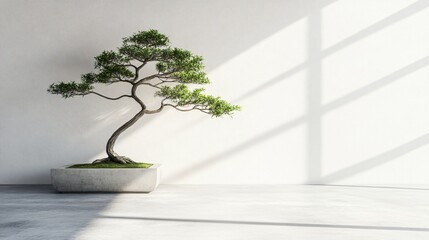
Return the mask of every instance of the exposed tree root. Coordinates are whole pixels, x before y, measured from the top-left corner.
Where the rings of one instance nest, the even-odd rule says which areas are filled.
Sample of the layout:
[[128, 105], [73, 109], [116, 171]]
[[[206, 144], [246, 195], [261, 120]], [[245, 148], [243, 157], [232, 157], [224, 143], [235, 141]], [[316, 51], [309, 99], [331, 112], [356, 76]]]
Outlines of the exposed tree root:
[[108, 157], [100, 159], [98, 159], [92, 162], [92, 164], [105, 163], [114, 162], [123, 164], [134, 163], [135, 163], [134, 161], [129, 158], [125, 156], [117, 156], [119, 157], [115, 157], [115, 159], [111, 159]]

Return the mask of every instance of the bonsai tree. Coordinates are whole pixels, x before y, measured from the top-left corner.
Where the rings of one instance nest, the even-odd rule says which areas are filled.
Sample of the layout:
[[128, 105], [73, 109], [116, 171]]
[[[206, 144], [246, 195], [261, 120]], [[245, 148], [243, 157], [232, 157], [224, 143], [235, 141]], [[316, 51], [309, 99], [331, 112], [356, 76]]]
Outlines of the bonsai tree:
[[[186, 50], [170, 46], [169, 38], [155, 30], [137, 32], [129, 37], [123, 39], [123, 44], [115, 51], [105, 51], [95, 58], [95, 71], [81, 75], [80, 82], [60, 82], [51, 84], [48, 89], [49, 93], [62, 95], [65, 99], [76, 96], [84, 96], [92, 94], [110, 100], [116, 100], [128, 98], [132, 99], [140, 106], [140, 110], [128, 121], [117, 129], [108, 140], [106, 146], [107, 157], [93, 162], [93, 163], [110, 162], [123, 164], [134, 163], [130, 158], [118, 155], [114, 150], [114, 146], [118, 137], [146, 114], [157, 114], [167, 107], [173, 108], [180, 111], [198, 111], [216, 117], [224, 115], [230, 115], [241, 107], [229, 103], [219, 97], [204, 95], [204, 88], [189, 89], [186, 84], [206, 84], [211, 83], [203, 70], [202, 57], [197, 56]], [[123, 83], [129, 84], [130, 90], [129, 94], [113, 97], [106, 96], [94, 90], [96, 84], [114, 84]], [[160, 106], [156, 109], [148, 109], [145, 104], [136, 94], [138, 87], [148, 87], [157, 89], [154, 97], [160, 97]], [[151, 75], [141, 76], [141, 71], [147, 64], [153, 62], [157, 68]]]

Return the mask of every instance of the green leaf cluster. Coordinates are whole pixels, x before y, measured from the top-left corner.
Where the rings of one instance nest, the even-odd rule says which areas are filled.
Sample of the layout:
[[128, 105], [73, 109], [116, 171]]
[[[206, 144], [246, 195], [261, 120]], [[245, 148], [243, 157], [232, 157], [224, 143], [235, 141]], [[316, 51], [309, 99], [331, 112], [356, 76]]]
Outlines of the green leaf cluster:
[[[130, 70], [131, 64], [131, 59], [127, 57], [113, 51], [104, 51], [94, 59], [96, 60], [95, 64], [95, 68], [100, 71], [97, 73], [89, 73], [93, 75], [93, 83], [110, 83], [119, 79], [126, 79], [134, 77], [134, 73]], [[85, 78], [81, 80], [86, 80]]]
[[169, 38], [167, 36], [160, 33], [156, 30], [151, 29], [147, 31], [141, 31], [134, 34], [130, 37], [124, 38], [122, 46], [118, 48], [118, 53], [124, 57], [130, 59], [137, 60], [141, 62], [158, 61], [162, 59], [161, 55], [166, 48], [169, 48], [170, 44]]
[[159, 47], [168, 46], [170, 43], [169, 38], [165, 35], [154, 29], [151, 29], [147, 31], [140, 31], [136, 33], [129, 37], [123, 38], [123, 43], [126, 44], [132, 44], [141, 46], [146, 47]]
[[79, 83], [72, 81], [73, 82], [63, 83], [65, 82], [55, 83], [51, 84], [48, 89], [48, 92], [54, 94], [59, 94], [66, 98], [72, 97], [72, 96], [85, 94], [92, 90], [93, 86], [90, 84], [85, 82]]
[[188, 89], [187, 85], [179, 84], [173, 87], [167, 86], [163, 86], [157, 93], [156, 91], [156, 96], [164, 97], [170, 100], [180, 106], [194, 105], [203, 107], [201, 108], [207, 111], [213, 116], [218, 117], [226, 114], [231, 115], [233, 111], [240, 110], [240, 106], [236, 105], [233, 105], [218, 97], [203, 94], [204, 90], [203, 88], [199, 88], [192, 90]]
[[177, 82], [188, 84], [208, 84], [211, 82], [210, 81], [206, 75], [206, 73], [201, 71], [182, 71], [178, 72], [171, 74], [172, 78], [175, 78], [180, 80]]

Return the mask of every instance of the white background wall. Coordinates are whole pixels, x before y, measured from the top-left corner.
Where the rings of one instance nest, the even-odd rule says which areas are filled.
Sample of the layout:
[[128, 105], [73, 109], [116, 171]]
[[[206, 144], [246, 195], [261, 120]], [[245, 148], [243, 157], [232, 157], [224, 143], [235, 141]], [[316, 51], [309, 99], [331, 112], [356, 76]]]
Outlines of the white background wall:
[[[241, 105], [243, 110], [232, 118], [211, 118], [200, 113], [182, 113], [169, 109], [157, 115], [146, 116], [118, 140], [117, 151], [140, 161], [164, 163], [163, 183], [274, 184], [299, 183], [364, 184], [429, 184], [429, 0], [399, 0], [322, 0], [260, 0], [108, 1], [45, 1], [1, 0], [0, 8], [0, 184], [49, 183], [49, 168], [73, 163], [88, 162], [103, 156], [104, 145], [111, 133], [137, 111], [137, 105], [127, 100], [112, 102], [92, 96], [64, 100], [45, 91], [51, 82], [79, 80], [81, 74], [92, 70], [94, 56], [107, 49], [115, 49], [121, 42], [121, 38], [140, 30], [155, 28], [168, 35], [176, 46], [188, 49], [205, 57], [206, 69], [213, 83], [207, 91]], [[123, 92], [125, 88], [111, 86], [102, 90], [115, 97]], [[140, 94], [149, 100], [152, 93], [142, 90]]]

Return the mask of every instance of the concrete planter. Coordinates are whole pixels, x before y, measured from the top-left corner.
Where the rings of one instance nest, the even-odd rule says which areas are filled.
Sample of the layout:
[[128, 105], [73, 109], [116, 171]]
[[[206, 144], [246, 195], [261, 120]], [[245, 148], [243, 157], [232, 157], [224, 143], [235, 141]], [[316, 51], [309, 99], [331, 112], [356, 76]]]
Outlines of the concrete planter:
[[160, 181], [160, 164], [155, 164], [149, 168], [131, 168], [91, 169], [76, 169], [64, 167], [51, 169], [51, 179], [53, 187], [59, 192], [140, 192], [147, 193], [155, 190]]

